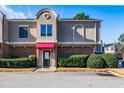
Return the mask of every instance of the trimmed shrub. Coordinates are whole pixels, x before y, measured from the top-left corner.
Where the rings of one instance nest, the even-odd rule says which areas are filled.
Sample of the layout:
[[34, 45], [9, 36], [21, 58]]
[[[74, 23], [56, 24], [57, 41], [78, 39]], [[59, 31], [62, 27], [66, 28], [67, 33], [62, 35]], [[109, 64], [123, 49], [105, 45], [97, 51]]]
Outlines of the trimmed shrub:
[[34, 66], [31, 64], [33, 63], [31, 59], [27, 58], [14, 58], [12, 59], [0, 59], [0, 67], [1, 67], [5, 68], [3, 67], [8, 68], [26, 68]]
[[118, 59], [116, 56], [117, 55], [109, 54], [102, 54], [102, 58], [103, 58], [106, 64], [105, 68], [106, 67], [113, 68], [117, 67]]
[[91, 54], [88, 59], [87, 62], [87, 67], [92, 68], [103, 68], [104, 64], [104, 61], [100, 55], [95, 54]]
[[58, 65], [61, 67], [86, 67], [87, 57], [89, 56], [83, 55], [73, 55], [69, 57], [60, 57], [59, 60]]
[[32, 63], [32, 67], [35, 67], [36, 65], [36, 56], [34, 55], [29, 55], [28, 58], [30, 59]]

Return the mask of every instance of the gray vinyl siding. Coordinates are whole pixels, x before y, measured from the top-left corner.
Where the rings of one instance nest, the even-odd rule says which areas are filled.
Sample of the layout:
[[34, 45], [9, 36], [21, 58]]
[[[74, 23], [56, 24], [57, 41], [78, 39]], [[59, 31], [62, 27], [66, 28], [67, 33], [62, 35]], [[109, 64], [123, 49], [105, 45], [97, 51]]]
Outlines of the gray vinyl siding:
[[[95, 22], [93, 22], [87, 21], [89, 22], [85, 21], [86, 22], [82, 21], [58, 21], [58, 26], [57, 31], [58, 35], [57, 33], [58, 39], [57, 37], [59, 43], [60, 42], [77, 42], [75, 41], [81, 42], [85, 42], [89, 41], [87, 42], [92, 42], [99, 41], [99, 32], [98, 34], [99, 29], [99, 25], [95, 24]], [[73, 31], [72, 27], [76, 24], [82, 24], [84, 26], [84, 30], [83, 28], [81, 35], [79, 32], [75, 31], [75, 36], [74, 34], [75, 39], [73, 41]]]

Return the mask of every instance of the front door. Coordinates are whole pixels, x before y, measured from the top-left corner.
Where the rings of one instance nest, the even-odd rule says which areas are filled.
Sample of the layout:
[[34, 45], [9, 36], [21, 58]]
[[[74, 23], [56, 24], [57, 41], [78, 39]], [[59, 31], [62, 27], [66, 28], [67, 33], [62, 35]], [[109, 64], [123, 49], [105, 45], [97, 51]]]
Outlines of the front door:
[[43, 67], [50, 67], [50, 51], [43, 51]]

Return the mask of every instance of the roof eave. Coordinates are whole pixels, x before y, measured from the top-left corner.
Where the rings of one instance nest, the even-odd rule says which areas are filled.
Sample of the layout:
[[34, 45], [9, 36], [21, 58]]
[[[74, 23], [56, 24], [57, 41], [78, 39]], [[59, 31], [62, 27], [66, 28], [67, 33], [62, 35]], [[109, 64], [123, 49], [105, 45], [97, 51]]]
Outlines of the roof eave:
[[6, 21], [12, 22], [16, 22], [14, 21], [19, 22], [23, 21], [24, 23], [24, 21], [27, 22], [36, 22], [36, 20], [34, 19], [9, 19]]
[[64, 20], [61, 19], [57, 21], [96, 21], [100, 22], [104, 20]]

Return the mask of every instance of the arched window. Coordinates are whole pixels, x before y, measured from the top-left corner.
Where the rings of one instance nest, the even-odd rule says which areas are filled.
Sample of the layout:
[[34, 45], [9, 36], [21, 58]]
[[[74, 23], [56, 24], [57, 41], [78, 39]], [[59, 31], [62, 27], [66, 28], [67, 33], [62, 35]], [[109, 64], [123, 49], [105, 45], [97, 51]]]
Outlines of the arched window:
[[76, 24], [72, 27], [73, 31], [73, 40], [81, 40], [85, 38], [85, 34], [84, 27], [82, 24]]

